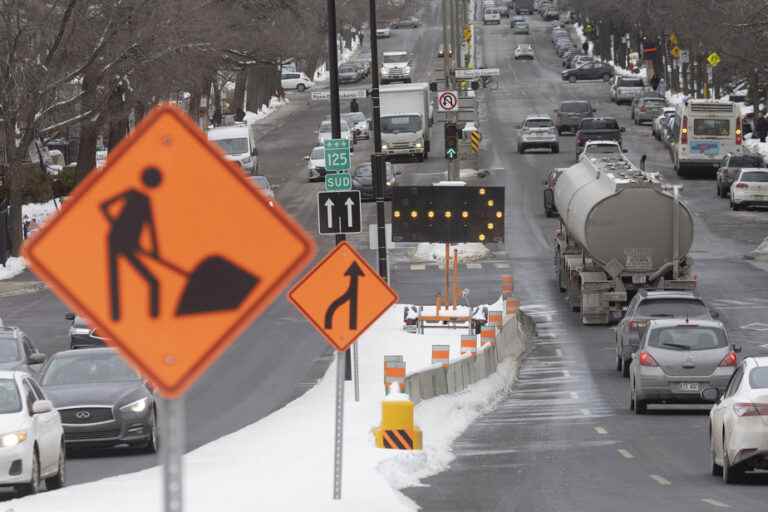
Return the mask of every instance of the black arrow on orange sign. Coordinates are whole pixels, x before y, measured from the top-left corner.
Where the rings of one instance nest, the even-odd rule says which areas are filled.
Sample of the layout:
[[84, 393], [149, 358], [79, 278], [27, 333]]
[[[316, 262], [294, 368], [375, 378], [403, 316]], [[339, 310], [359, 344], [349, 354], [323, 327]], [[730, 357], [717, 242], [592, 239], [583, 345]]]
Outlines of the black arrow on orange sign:
[[327, 308], [325, 315], [325, 329], [331, 329], [333, 324], [333, 317], [338, 308], [348, 302], [349, 304], [349, 330], [357, 330], [357, 315], [358, 293], [358, 278], [365, 276], [357, 262], [353, 262], [344, 274], [345, 276], [349, 276], [350, 280], [348, 289]]

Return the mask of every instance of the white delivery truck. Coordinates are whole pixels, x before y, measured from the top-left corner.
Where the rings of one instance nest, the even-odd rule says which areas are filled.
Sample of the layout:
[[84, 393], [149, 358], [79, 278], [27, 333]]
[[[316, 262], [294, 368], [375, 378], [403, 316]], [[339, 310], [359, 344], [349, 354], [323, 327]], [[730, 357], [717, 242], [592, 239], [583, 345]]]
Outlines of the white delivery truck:
[[427, 158], [430, 150], [431, 96], [428, 82], [382, 86], [380, 90], [382, 151], [388, 159], [400, 156], [410, 157], [422, 161]]
[[233, 161], [239, 164], [246, 174], [253, 175], [257, 175], [259, 170], [259, 155], [256, 146], [255, 125], [248, 125], [245, 123], [237, 123], [237, 125], [213, 128], [207, 132], [208, 139], [218, 144], [224, 152], [226, 159]]

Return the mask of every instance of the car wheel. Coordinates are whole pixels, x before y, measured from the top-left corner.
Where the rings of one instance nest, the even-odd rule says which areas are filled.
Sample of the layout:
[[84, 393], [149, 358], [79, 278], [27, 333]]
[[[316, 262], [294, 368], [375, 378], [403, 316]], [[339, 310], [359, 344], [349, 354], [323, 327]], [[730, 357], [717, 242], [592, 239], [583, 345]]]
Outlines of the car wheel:
[[517, 148], [517, 152], [520, 154], [523, 154], [525, 151], [524, 147], [522, 145], [518, 144]]
[[634, 394], [631, 386], [628, 387], [627, 396], [628, 408], [630, 411], [634, 411], [635, 404], [634, 401]]
[[643, 400], [638, 400], [635, 387], [633, 385], [633, 395], [634, 411], [636, 415], [642, 415], [646, 414], [647, 410], [647, 402]]
[[555, 144], [554, 146], [553, 144], [552, 151], [554, 153], [559, 153], [559, 144]]
[[622, 377], [627, 378], [629, 378], [629, 369], [631, 361], [632, 360], [629, 360], [625, 361], [622, 357], [622, 366], [621, 373]]
[[571, 75], [568, 80], [569, 80], [570, 83], [575, 83], [577, 81], [577, 77], [575, 75]]
[[53, 490], [62, 488], [65, 484], [65, 473], [66, 457], [65, 458], [66, 449], [62, 440], [59, 457], [58, 466], [58, 472], [53, 476], [45, 479], [46, 487], [47, 490]]
[[602, 78], [604, 82], [607, 82], [611, 79], [610, 74], [604, 74]]
[[621, 371], [623, 367], [623, 362], [621, 357], [617, 352], [616, 359], [616, 371]]
[[298, 92], [303, 93], [306, 89], [305, 85], [303, 84], [298, 84], [296, 88]]
[[722, 476], [723, 472], [723, 467], [716, 463], [716, 455], [711, 432], [713, 431], [710, 424], [710, 434], [709, 438], [710, 444], [709, 454], [711, 466], [711, 472], [712, 476]]
[[31, 481], [18, 487], [20, 496], [26, 496], [36, 494], [40, 491], [40, 478], [39, 455], [36, 447], [33, 453], [31, 473]]
[[149, 441], [145, 447], [145, 450], [149, 453], [158, 453], [160, 445], [159, 442], [159, 428], [157, 420], [157, 414], [154, 410], [153, 415], [152, 428]]
[[732, 484], [739, 483], [743, 479], [744, 473], [743, 467], [740, 465], [731, 465], [727, 452], [725, 440], [726, 436], [724, 431], [723, 436], [723, 460], [722, 473], [723, 481], [727, 484]]
[[734, 203], [731, 199], [730, 203], [730, 207], [733, 211], [737, 211], [741, 208], [738, 204]]

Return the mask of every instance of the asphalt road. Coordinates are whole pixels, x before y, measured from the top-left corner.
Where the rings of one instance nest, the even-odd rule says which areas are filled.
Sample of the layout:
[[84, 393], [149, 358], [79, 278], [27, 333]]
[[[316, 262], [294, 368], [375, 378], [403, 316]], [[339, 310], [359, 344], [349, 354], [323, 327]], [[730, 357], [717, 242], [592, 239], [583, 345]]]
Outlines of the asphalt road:
[[[614, 332], [610, 327], [582, 326], [557, 290], [553, 275], [551, 241], [558, 222], [544, 217], [541, 196], [542, 183], [548, 168], [571, 165], [575, 160], [573, 136], [562, 137], [560, 154], [514, 152], [515, 127], [530, 112], [550, 113], [562, 99], [590, 99], [602, 115], [615, 116], [626, 129], [625, 142], [635, 163], [646, 153], [648, 168], [661, 171], [668, 180], [684, 184], [683, 197], [692, 209], [695, 220], [694, 258], [700, 293], [721, 313], [732, 341], [743, 344], [744, 355], [761, 354], [768, 314], [768, 276], [762, 267], [742, 259], [765, 236], [765, 211], [730, 212], [726, 200], [716, 199], [714, 181], [708, 177], [678, 180], [664, 147], [650, 136], [650, 126], [635, 127], [629, 120], [629, 109], [609, 103], [607, 85], [600, 82], [570, 84], [560, 81], [561, 64], [549, 41], [548, 25], [535, 18], [531, 36], [512, 35], [507, 24], [482, 28], [485, 66], [501, 68], [500, 89], [487, 95], [486, 119], [482, 129], [491, 146], [485, 156], [486, 167], [504, 167], [504, 173], [493, 178], [507, 187], [507, 216], [506, 249], [515, 279], [516, 292], [538, 323], [538, 338], [534, 340], [521, 367], [519, 381], [495, 410], [475, 421], [453, 446], [456, 458], [448, 471], [426, 480], [425, 486], [406, 489], [405, 493], [427, 511], [504, 511], [539, 512], [649, 511], [764, 510], [768, 474], [755, 475], [742, 485], [730, 486], [711, 476], [707, 465], [706, 406], [653, 406], [646, 417], [635, 417], [627, 408], [627, 382], [615, 372]], [[510, 57], [516, 43], [534, 41], [538, 58], [532, 62], [516, 62]]]

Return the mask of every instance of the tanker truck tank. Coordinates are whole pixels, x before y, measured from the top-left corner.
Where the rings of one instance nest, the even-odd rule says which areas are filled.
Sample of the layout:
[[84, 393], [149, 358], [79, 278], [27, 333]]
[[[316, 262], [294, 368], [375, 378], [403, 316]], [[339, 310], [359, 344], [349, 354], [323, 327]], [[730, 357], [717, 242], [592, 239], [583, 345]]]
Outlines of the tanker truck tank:
[[556, 258], [560, 289], [567, 292], [572, 308], [580, 312], [584, 324], [606, 324], [621, 314], [622, 308], [636, 291], [641, 288], [693, 289], [696, 281], [691, 278], [688, 255], [693, 241], [693, 221], [687, 206], [678, 200], [670, 187], [661, 181], [658, 174], [644, 172], [636, 168], [622, 153], [583, 157], [559, 176], [553, 196], [561, 219], [561, 228], [556, 240]]

